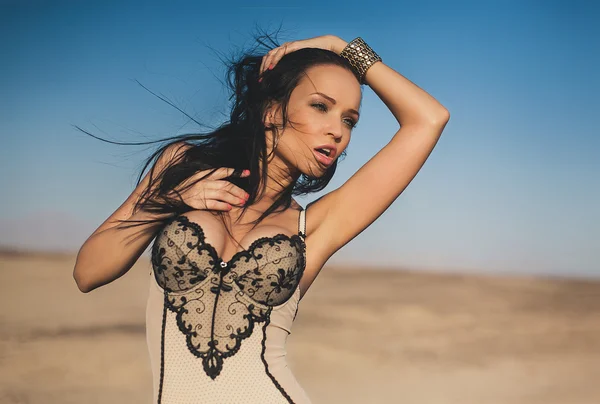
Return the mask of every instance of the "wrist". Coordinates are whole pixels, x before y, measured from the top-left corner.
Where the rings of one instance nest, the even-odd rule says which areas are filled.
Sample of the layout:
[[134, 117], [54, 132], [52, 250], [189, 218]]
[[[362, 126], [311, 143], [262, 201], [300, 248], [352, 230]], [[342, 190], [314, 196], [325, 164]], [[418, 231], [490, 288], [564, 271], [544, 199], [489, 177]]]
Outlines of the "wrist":
[[367, 84], [364, 80], [366, 73], [371, 67], [375, 63], [382, 60], [380, 56], [360, 37], [356, 37], [341, 51], [340, 56], [345, 59], [352, 67], [352, 69], [361, 84]]
[[331, 50], [337, 54], [339, 55], [346, 46], [349, 43], [340, 38], [336, 36], [332, 36], [332, 45]]

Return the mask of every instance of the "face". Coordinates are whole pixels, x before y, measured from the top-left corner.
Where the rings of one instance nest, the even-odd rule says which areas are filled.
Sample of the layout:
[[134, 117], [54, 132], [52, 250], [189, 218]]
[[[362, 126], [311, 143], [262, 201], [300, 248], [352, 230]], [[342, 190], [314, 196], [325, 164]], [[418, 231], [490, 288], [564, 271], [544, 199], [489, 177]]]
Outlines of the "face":
[[[274, 155], [274, 163], [292, 174], [305, 174], [312, 177], [320, 177], [348, 146], [353, 126], [358, 122], [361, 96], [361, 88], [355, 76], [349, 70], [333, 65], [310, 67], [290, 96], [288, 107], [288, 122], [284, 130], [279, 132], [280, 137]], [[325, 148], [329, 156], [323, 154], [321, 148]], [[282, 121], [278, 118], [277, 123]]]

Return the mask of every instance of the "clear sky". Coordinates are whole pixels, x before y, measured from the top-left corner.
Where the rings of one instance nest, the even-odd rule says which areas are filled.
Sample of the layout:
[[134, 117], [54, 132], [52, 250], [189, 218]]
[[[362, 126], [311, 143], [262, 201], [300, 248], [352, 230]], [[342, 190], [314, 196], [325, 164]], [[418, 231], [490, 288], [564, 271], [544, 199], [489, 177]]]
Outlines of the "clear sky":
[[[202, 121], [216, 125], [227, 113], [227, 96], [220, 82], [224, 71], [213, 49], [227, 54], [248, 44], [255, 27], [269, 28], [284, 27], [281, 42], [327, 34], [337, 35], [348, 41], [360, 35], [382, 56], [384, 62], [433, 95], [451, 112], [451, 118], [435, 150], [413, 182], [380, 219], [330, 259], [329, 263], [505, 273], [599, 276], [600, 272], [600, 140], [596, 120], [600, 111], [600, 7], [589, 1], [444, 1], [396, 2], [334, 1], [121, 2], [103, 1], [0, 1], [0, 120], [2, 175], [0, 179], [0, 245], [76, 251], [91, 232], [115, 210], [132, 191], [141, 164], [153, 148], [110, 145], [80, 133], [71, 126], [76, 124], [102, 137], [118, 141], [144, 141], [197, 130], [184, 116], [140, 87], [134, 80], [165, 96]], [[372, 90], [365, 86], [361, 117], [344, 160], [326, 191], [297, 200], [303, 205], [338, 187], [392, 138], [399, 124]]]

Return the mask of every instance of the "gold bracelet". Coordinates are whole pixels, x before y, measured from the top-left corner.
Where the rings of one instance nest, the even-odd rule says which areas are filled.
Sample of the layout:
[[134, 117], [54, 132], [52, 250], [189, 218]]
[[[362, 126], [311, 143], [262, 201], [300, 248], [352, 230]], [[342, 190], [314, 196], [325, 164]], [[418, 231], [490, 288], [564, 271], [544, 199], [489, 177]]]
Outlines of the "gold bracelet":
[[367, 45], [361, 37], [357, 37], [349, 43], [347, 45], [340, 54], [340, 56], [346, 59], [350, 63], [357, 75], [361, 84], [365, 84], [364, 78], [367, 71], [376, 61], [382, 61], [382, 58]]

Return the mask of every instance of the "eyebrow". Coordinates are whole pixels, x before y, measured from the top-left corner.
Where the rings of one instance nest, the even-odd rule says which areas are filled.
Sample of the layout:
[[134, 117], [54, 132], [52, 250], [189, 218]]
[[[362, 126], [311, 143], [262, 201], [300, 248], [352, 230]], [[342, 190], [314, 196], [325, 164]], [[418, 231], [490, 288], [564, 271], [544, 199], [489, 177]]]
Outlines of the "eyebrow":
[[[316, 93], [312, 93], [309, 95], [317, 94], [325, 98], [335, 105], [336, 104], [336, 100], [333, 98], [323, 93], [319, 92], [314, 92]], [[358, 116], [360, 116], [359, 112], [354, 109], [348, 109], [348, 111], [353, 113], [357, 115]]]

